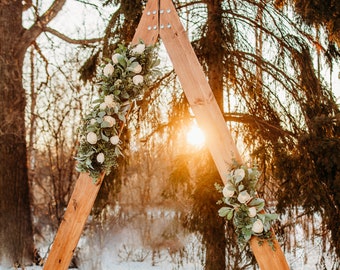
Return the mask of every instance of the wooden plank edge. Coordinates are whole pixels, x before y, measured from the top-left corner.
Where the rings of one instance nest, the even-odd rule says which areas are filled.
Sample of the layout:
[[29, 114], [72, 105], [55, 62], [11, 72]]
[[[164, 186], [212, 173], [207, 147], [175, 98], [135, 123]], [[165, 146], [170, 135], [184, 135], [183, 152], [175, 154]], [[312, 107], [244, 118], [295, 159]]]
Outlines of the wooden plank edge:
[[[227, 138], [229, 146], [228, 151], [233, 151], [233, 156], [229, 153], [226, 161], [224, 156], [220, 156], [223, 151], [216, 151], [212, 145], [212, 154], [223, 181], [225, 177], [225, 171], [232, 162], [231, 158], [235, 158], [236, 161], [241, 162], [241, 159], [236, 146], [230, 138], [230, 133], [225, 124], [221, 119], [222, 114], [216, 102], [212, 102], [207, 89], [212, 93], [209, 85], [204, 87], [205, 83], [198, 83], [191, 88], [182, 83], [186, 78], [185, 74], [180, 74], [185, 68], [182, 63], [178, 64], [176, 62], [176, 57], [171, 57], [172, 61], [176, 72], [180, 79], [184, 91], [188, 97], [189, 102], [191, 106], [194, 105], [193, 108], [196, 118], [203, 117], [195, 114], [205, 110], [204, 107], [211, 108], [212, 119], [216, 116], [215, 121], [217, 120], [217, 124], [224, 127], [220, 129], [216, 128], [220, 133], [228, 133], [227, 135], [221, 134], [217, 138]], [[169, 0], [161, 1], [162, 6], [161, 9], [167, 10], [174, 14], [164, 17], [161, 16], [161, 24], [169, 24], [172, 28], [161, 30], [160, 36], [164, 43], [165, 47], [169, 47], [168, 52], [170, 56], [172, 55], [171, 51], [174, 47], [173, 40], [176, 40], [177, 48], [187, 50], [187, 55], [186, 64], [196, 70], [194, 75], [202, 77], [195, 80], [206, 80], [201, 71], [196, 69], [192, 65], [198, 62], [197, 56], [193, 54], [193, 49], [177, 14], [173, 3]], [[280, 246], [274, 234], [273, 235], [273, 240], [275, 251], [272, 248], [266, 241], [260, 246], [258, 237], [253, 237], [250, 242], [250, 246], [259, 265], [262, 270], [289, 270], [288, 264]], [[194, 98], [191, 98], [192, 94], [192, 90], [197, 91], [201, 90], [201, 101], [205, 101], [197, 107]], [[198, 119], [196, 120], [199, 122], [205, 122]], [[213, 156], [217, 154], [219, 156]]]
[[280, 245], [277, 240], [274, 232], [272, 229], [272, 236], [273, 246], [270, 245], [267, 240], [263, 240], [255, 236], [252, 237], [249, 243], [252, 251], [261, 270], [288, 270], [290, 269]]
[[81, 173], [77, 180], [62, 221], [59, 227], [53, 243], [48, 257], [43, 268], [45, 270], [63, 270], [68, 269], [74, 253], [87, 219], [89, 215], [101, 185], [104, 175], [103, 175], [98, 179], [96, 184], [93, 183], [93, 179], [86, 173]]
[[159, 20], [158, 22], [159, 15], [158, 4], [158, 0], [149, 0], [144, 10], [141, 18], [132, 41], [131, 44], [134, 45], [138, 44], [141, 39], [146, 45], [152, 45], [156, 43], [158, 39], [159, 33]]

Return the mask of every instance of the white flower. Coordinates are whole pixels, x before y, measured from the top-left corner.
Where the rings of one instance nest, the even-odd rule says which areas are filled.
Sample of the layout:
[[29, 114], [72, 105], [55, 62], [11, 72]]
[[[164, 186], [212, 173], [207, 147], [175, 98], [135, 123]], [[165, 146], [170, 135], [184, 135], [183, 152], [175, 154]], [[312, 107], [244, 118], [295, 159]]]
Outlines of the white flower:
[[117, 64], [119, 62], [119, 58], [123, 57], [118, 53], [114, 53], [116, 54], [112, 55], [112, 60], [114, 64]]
[[138, 54], [142, 54], [144, 52], [145, 48], [145, 44], [139, 44], [130, 51], [133, 53]]
[[133, 78], [133, 83], [136, 85], [143, 83], [143, 81], [144, 79], [142, 75], [135, 75]]
[[106, 104], [104, 101], [103, 103], [101, 103], [99, 107], [101, 111], [102, 110], [105, 110], [107, 105]]
[[248, 209], [249, 213], [248, 216], [251, 217], [255, 217], [257, 213], [256, 208], [257, 207], [251, 207]]
[[96, 158], [98, 163], [103, 163], [105, 159], [105, 157], [103, 153], [99, 153]]
[[240, 203], [245, 203], [251, 199], [250, 195], [249, 194], [245, 189], [244, 191], [240, 192], [237, 198]]
[[113, 135], [110, 139], [110, 141], [113, 145], [117, 145], [119, 142], [119, 138], [116, 134], [114, 137]]
[[105, 105], [109, 108], [113, 108], [117, 105], [116, 104], [114, 100], [114, 96], [111, 94], [112, 95], [108, 95], [104, 97], [104, 101]]
[[133, 68], [132, 66], [132, 70], [133, 72], [138, 74], [139, 73], [142, 71], [142, 66], [139, 64], [135, 65]]
[[86, 138], [89, 143], [92, 144], [96, 144], [98, 139], [97, 140], [97, 136], [96, 133], [92, 132], [90, 132], [88, 133]]
[[113, 65], [109, 63], [110, 64], [107, 64], [104, 68], [103, 72], [105, 76], [109, 76], [113, 74], [114, 70], [114, 69]]
[[94, 125], [96, 123], [96, 119], [91, 119], [90, 122], [91, 125]]
[[234, 195], [235, 191], [230, 189], [231, 186], [227, 184], [228, 185], [224, 186], [223, 190], [222, 193], [223, 191], [223, 196], [227, 198], [232, 197]]
[[244, 169], [239, 168], [241, 169], [236, 169], [234, 172], [236, 182], [240, 182], [245, 176], [245, 172]]
[[259, 219], [258, 219], [253, 223], [252, 230], [253, 232], [258, 233], [262, 233], [264, 228], [264, 226], [261, 220]]
[[109, 123], [109, 127], [113, 127], [116, 123], [115, 117], [114, 119], [112, 116], [104, 116], [103, 119], [105, 122]]

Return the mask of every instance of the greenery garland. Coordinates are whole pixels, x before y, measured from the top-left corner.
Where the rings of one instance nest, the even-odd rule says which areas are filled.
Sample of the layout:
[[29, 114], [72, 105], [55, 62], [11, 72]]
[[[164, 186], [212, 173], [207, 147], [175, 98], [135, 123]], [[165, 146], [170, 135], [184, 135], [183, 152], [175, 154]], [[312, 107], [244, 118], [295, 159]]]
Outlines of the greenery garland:
[[84, 118], [82, 126], [80, 130], [80, 142], [77, 155], [77, 171], [82, 172], [89, 173], [95, 183], [102, 172], [108, 174], [112, 167], [117, 166], [117, 157], [122, 155], [119, 136], [121, 127], [126, 123], [126, 116], [133, 102], [143, 97], [144, 93], [161, 73], [157, 67], [160, 62], [153, 46], [147, 46], [141, 41], [138, 45], [127, 47], [123, 45], [119, 45], [117, 49], [110, 59], [104, 59], [105, 64], [102, 68], [99, 80], [100, 87], [99, 98], [94, 101], [92, 111]]
[[272, 222], [278, 218], [277, 214], [264, 213], [265, 201], [257, 196], [256, 187], [260, 174], [257, 167], [249, 168], [245, 165], [235, 167], [227, 176], [227, 182], [224, 187], [216, 184], [216, 188], [223, 194], [223, 198], [216, 203], [221, 204], [226, 204], [218, 212], [219, 216], [223, 217], [227, 220], [232, 220], [236, 233], [238, 237], [238, 241], [241, 247], [246, 245], [253, 235], [260, 238], [259, 245], [265, 240], [274, 248], [271, 227]]

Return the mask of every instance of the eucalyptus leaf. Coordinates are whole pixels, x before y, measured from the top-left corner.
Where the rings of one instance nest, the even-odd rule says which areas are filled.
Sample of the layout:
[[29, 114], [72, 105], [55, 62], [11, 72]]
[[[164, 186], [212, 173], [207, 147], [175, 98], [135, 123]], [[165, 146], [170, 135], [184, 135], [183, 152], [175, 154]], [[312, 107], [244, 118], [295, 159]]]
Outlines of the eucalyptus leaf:
[[124, 68], [126, 68], [127, 65], [127, 61], [123, 58], [125, 57], [118, 57], [118, 63]]
[[243, 234], [244, 238], [244, 241], [247, 242], [251, 239], [252, 233], [252, 232], [248, 230]]
[[85, 162], [87, 166], [88, 165], [91, 165], [92, 163], [91, 159], [89, 158], [87, 158]]
[[270, 220], [274, 220], [278, 219], [278, 214], [274, 214], [266, 213], [265, 215], [266, 219]]
[[140, 64], [137, 62], [132, 62], [127, 69], [127, 70], [131, 71], [135, 70], [133, 69], [135, 68]]
[[78, 156], [74, 158], [77, 160], [80, 161], [84, 161], [88, 158], [85, 156]]
[[116, 146], [115, 151], [116, 156], [118, 156], [123, 155], [118, 146], [117, 148]]
[[97, 103], [101, 103], [104, 101], [101, 99], [96, 99], [92, 102], [95, 104]]
[[155, 67], [159, 65], [160, 63], [160, 59], [156, 59], [156, 60], [152, 62], [152, 67]]
[[236, 191], [236, 189], [235, 185], [231, 182], [230, 181], [226, 184], [227, 190], [232, 191]]
[[234, 209], [231, 209], [231, 212], [230, 210], [226, 217], [228, 219], [226, 220], [231, 220], [233, 216], [234, 212]]
[[96, 152], [93, 150], [88, 152], [87, 151], [86, 156], [91, 156]]
[[97, 127], [93, 125], [87, 127], [87, 132], [96, 132], [97, 131]]
[[[92, 110], [89, 114], [85, 116], [84, 126], [80, 129], [80, 143], [77, 156], [77, 170], [83, 172], [88, 172], [92, 178], [96, 179], [104, 171], [109, 172], [111, 167], [116, 165], [116, 156], [123, 155], [119, 145], [113, 146], [109, 142], [109, 138], [117, 134], [117, 130], [115, 126], [110, 129], [110, 124], [103, 119], [106, 114], [110, 116], [125, 122], [125, 115], [131, 105], [125, 104], [125, 100], [131, 103], [142, 97], [142, 94], [147, 88], [151, 82], [150, 78], [153, 74], [154, 70], [151, 64], [155, 65], [159, 63], [159, 59], [155, 60], [157, 56], [151, 52], [151, 47], [149, 47], [141, 54], [135, 54], [130, 51], [132, 49], [120, 44], [115, 51], [118, 62], [117, 64], [115, 60], [114, 70], [111, 76], [100, 75], [101, 80], [98, 84], [100, 88], [99, 95], [93, 103]], [[135, 85], [132, 79], [132, 74], [127, 69], [128, 65], [131, 71], [139, 71], [139, 64], [142, 68], [144, 79], [143, 84]], [[114, 94], [115, 106], [101, 109], [101, 105], [105, 100], [105, 96]], [[100, 166], [94, 168], [93, 162], [96, 160], [96, 153], [105, 153], [105, 162]], [[88, 132], [94, 132], [97, 136], [97, 141], [94, 145], [90, 145], [86, 138]], [[106, 63], [111, 63], [113, 59], [106, 59]], [[93, 123], [92, 119], [96, 122]]]
[[163, 75], [163, 73], [161, 71], [157, 70], [156, 69], [153, 73], [154, 78], [155, 77], [159, 77]]
[[228, 207], [227, 207], [223, 207], [219, 209], [218, 212], [219, 216], [224, 217], [233, 209]]
[[108, 142], [109, 141], [109, 137], [107, 137], [102, 131], [101, 133], [101, 137], [104, 141]]
[[99, 117], [103, 118], [106, 114], [106, 112], [104, 111], [100, 111], [98, 114]]
[[126, 99], [129, 99], [130, 96], [129, 95], [127, 92], [122, 92], [122, 96], [121, 94], [122, 98]]
[[101, 124], [101, 128], [106, 128], [110, 127], [110, 123], [106, 121], [103, 121]]
[[255, 206], [257, 211], [258, 212], [264, 209], [265, 204], [264, 201], [263, 202]]
[[264, 223], [266, 218], [265, 215], [266, 214], [259, 214], [258, 212], [257, 216], [262, 222], [263, 223]]
[[118, 118], [123, 122], [125, 123], [126, 119], [124, 115], [125, 114], [118, 114]]
[[261, 204], [264, 203], [264, 200], [260, 198], [254, 198], [254, 200], [253, 198], [249, 204], [249, 206], [256, 206]]

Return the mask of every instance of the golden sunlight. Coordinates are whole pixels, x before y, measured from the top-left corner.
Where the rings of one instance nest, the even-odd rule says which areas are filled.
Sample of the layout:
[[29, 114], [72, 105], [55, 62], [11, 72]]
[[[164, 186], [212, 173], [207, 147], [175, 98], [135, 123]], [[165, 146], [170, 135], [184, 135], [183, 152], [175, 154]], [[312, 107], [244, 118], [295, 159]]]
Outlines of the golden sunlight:
[[201, 147], [204, 145], [205, 141], [205, 136], [202, 130], [198, 127], [196, 123], [193, 123], [191, 127], [187, 133], [186, 138], [187, 142], [192, 145], [197, 147]]

